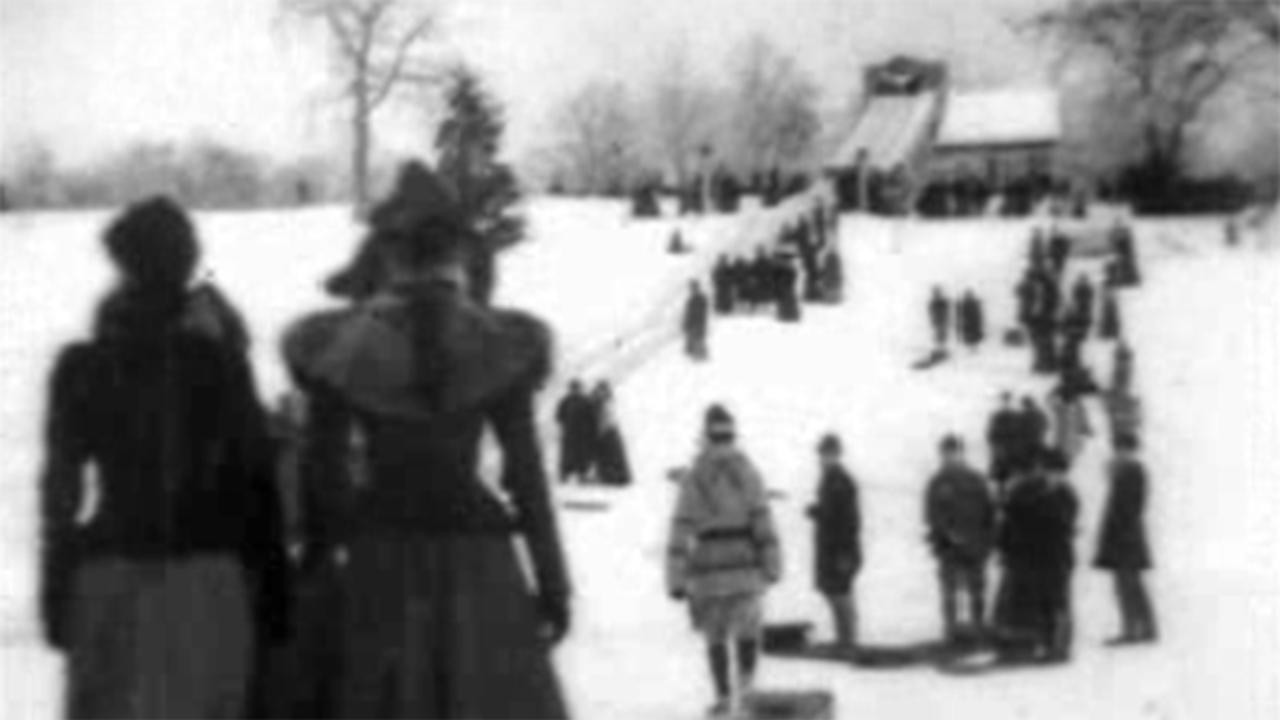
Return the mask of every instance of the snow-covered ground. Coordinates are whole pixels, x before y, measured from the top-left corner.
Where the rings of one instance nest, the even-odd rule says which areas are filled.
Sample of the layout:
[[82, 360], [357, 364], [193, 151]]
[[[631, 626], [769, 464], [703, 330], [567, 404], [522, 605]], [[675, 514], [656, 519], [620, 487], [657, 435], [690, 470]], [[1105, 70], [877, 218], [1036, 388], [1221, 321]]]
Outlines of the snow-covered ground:
[[[578, 718], [694, 718], [705, 708], [709, 697], [702, 649], [683, 608], [668, 601], [661, 583], [666, 526], [674, 491], [666, 470], [689, 461], [703, 408], [712, 401], [725, 401], [738, 416], [744, 442], [779, 495], [775, 508], [784, 539], [789, 574], [768, 601], [771, 620], [814, 620], [825, 635], [825, 611], [810, 582], [809, 528], [802, 514], [817, 482], [812, 449], [819, 434], [832, 429], [844, 435], [862, 489], [867, 563], [857, 585], [862, 639], [890, 647], [929, 640], [938, 633], [938, 600], [921, 524], [921, 494], [940, 434], [955, 430], [970, 438], [976, 461], [985, 463], [980, 431], [1000, 389], [1044, 393], [1027, 372], [1024, 353], [993, 347], [925, 374], [908, 369], [925, 345], [924, 301], [931, 285], [975, 289], [987, 301], [992, 335], [1012, 318], [1012, 286], [1024, 255], [1028, 223], [980, 221], [918, 223], [849, 217], [842, 229], [852, 293], [841, 308], [808, 309], [804, 324], [785, 326], [764, 318], [724, 320], [713, 327], [711, 363], [691, 365], [671, 346], [619, 381], [619, 407], [638, 481], [634, 488], [611, 495], [606, 512], [567, 511], [562, 515], [578, 593], [575, 631], [558, 656]], [[1274, 401], [1280, 364], [1280, 258], [1219, 250], [1220, 223], [1190, 221], [1139, 225], [1148, 283], [1125, 299], [1126, 320], [1138, 352], [1138, 383], [1149, 407], [1148, 459], [1155, 479], [1151, 529], [1159, 566], [1152, 579], [1165, 637], [1158, 647], [1121, 651], [1101, 649], [1116, 623], [1107, 579], [1086, 567], [1077, 574], [1078, 656], [1069, 667], [966, 678], [945, 676], [928, 666], [881, 670], [765, 659], [761, 686], [829, 688], [838, 696], [838, 717], [1129, 718], [1268, 718], [1280, 713], [1280, 562], [1276, 558], [1280, 428]], [[0, 682], [0, 703], [16, 717], [50, 717], [58, 712], [58, 661], [40, 647], [31, 614], [33, 479], [42, 387], [52, 349], [84, 328], [88, 309], [108, 278], [92, 251], [101, 215], [0, 218]], [[708, 250], [737, 241], [775, 219], [762, 215], [701, 221], [686, 231], [705, 252], [675, 260], [663, 253], [672, 223], [627, 223], [621, 204], [550, 201], [535, 202], [530, 212], [535, 242], [516, 251], [502, 264], [502, 299], [545, 315], [557, 326], [564, 362], [572, 367], [670, 306], [691, 269], [705, 262]], [[260, 382], [272, 395], [284, 387], [274, 342], [287, 319], [321, 300], [315, 281], [347, 258], [355, 231], [339, 209], [290, 213], [201, 216], [211, 270], [251, 317]], [[1101, 447], [1091, 447], [1074, 475], [1085, 505], [1080, 557], [1089, 559], [1103, 496]], [[1108, 347], [1092, 348], [1094, 365], [1106, 375]]]

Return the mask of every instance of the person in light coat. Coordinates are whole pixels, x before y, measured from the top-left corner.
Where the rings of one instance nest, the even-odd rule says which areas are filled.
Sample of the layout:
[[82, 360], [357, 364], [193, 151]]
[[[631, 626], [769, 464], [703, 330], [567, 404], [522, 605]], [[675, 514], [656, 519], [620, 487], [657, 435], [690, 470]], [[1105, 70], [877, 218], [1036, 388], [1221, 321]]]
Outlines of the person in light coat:
[[[751, 687], [759, 651], [763, 598], [768, 588], [782, 577], [780, 548], [761, 475], [747, 455], [735, 445], [735, 421], [727, 410], [716, 404], [705, 413], [704, 444], [687, 475], [682, 479], [670, 531], [667, 562], [667, 587], [672, 599], [688, 602], [695, 627], [705, 636], [717, 698], [712, 714], [723, 714]], [[730, 667], [731, 654], [736, 654], [736, 667]]]

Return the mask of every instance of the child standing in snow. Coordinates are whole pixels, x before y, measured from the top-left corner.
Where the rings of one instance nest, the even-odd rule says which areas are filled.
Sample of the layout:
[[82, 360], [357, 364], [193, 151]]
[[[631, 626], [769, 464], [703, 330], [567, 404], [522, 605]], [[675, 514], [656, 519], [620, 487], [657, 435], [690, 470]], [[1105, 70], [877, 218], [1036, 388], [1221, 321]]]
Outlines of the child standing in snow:
[[769, 585], [777, 582], [781, 573], [780, 549], [761, 476], [749, 458], [735, 444], [736, 431], [733, 418], [722, 406], [714, 405], [705, 414], [704, 446], [682, 482], [671, 528], [667, 566], [668, 588], [673, 600], [689, 602], [693, 623], [707, 638], [709, 660], [717, 696], [712, 715], [727, 714], [751, 687], [758, 655], [763, 596]]
[[842, 650], [850, 651], [856, 648], [856, 611], [852, 591], [854, 579], [863, 565], [860, 539], [861, 517], [856, 483], [842, 462], [842, 444], [836, 435], [827, 435], [819, 442], [818, 451], [822, 474], [816, 503], [807, 510], [814, 525], [815, 584], [831, 609], [836, 632], [837, 644]]

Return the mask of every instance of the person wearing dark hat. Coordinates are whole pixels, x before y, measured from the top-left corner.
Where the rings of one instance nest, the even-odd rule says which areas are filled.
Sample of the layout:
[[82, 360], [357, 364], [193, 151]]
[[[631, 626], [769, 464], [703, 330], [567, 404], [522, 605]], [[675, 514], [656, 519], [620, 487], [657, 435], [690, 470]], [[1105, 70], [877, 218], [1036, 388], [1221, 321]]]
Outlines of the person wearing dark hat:
[[[569, 715], [550, 656], [551, 647], [566, 636], [570, 623], [570, 583], [536, 429], [535, 399], [550, 370], [551, 333], [541, 321], [523, 314], [485, 307], [468, 293], [469, 256], [476, 246], [448, 191], [426, 166], [412, 162], [403, 169], [393, 195], [372, 211], [370, 241], [387, 274], [376, 295], [354, 307], [308, 315], [292, 326], [285, 338], [283, 357], [310, 404], [302, 469], [316, 503], [307, 528], [304, 566], [344, 550], [343, 675], [338, 689], [337, 714], [342, 717], [559, 718]], [[503, 458], [501, 481], [510, 502], [502, 501], [482, 483], [476, 466], [485, 429], [492, 430]], [[367, 477], [358, 489], [349, 477], [353, 438], [362, 438]], [[532, 578], [526, 577], [516, 543], [527, 548]]]
[[1154, 610], [1141, 574], [1151, 568], [1151, 555], [1146, 533], [1144, 516], [1147, 503], [1148, 487], [1146, 468], [1138, 456], [1139, 442], [1137, 436], [1125, 432], [1115, 439], [1115, 456], [1108, 468], [1109, 488], [1094, 566], [1112, 573], [1121, 617], [1121, 634], [1109, 644], [1118, 645], [1156, 641], [1158, 632]]
[[[105, 243], [120, 280], [98, 307], [91, 339], [66, 346], [55, 360], [49, 394], [40, 491], [40, 611], [46, 640], [68, 658], [65, 712], [69, 717], [240, 717], [248, 712], [255, 646], [284, 639], [288, 631], [288, 568], [279, 498], [274, 485], [270, 436], [240, 337], [229, 330], [217, 311], [193, 319], [189, 286], [200, 251], [195, 230], [183, 209], [164, 197], [130, 205], [107, 229]], [[96, 511], [87, 523], [78, 519], [91, 466], [96, 470]]]
[[688, 601], [694, 625], [703, 634], [708, 644], [708, 655], [717, 698], [712, 710], [717, 715], [728, 713], [750, 692], [758, 658], [764, 593], [782, 577], [781, 554], [763, 479], [754, 464], [736, 444], [736, 422], [726, 409], [716, 404], [707, 410], [704, 422], [704, 444], [680, 486], [669, 536], [666, 574], [668, 590], [673, 600]]
[[927, 487], [925, 505], [925, 519], [928, 530], [928, 540], [938, 564], [945, 636], [948, 642], [955, 643], [961, 639], [957, 608], [960, 594], [968, 595], [970, 626], [979, 638], [985, 634], [986, 612], [986, 565], [994, 544], [996, 509], [986, 480], [965, 462], [963, 441], [949, 434], [941, 443], [942, 468], [932, 477]]
[[1020, 414], [1014, 406], [1012, 393], [1006, 391], [1001, 394], [999, 407], [991, 416], [987, 426], [986, 438], [989, 447], [991, 480], [1001, 489], [1000, 495], [1003, 496], [1003, 488], [1014, 470], [1021, 440]]
[[842, 443], [836, 435], [826, 435], [819, 443], [818, 452], [821, 474], [816, 502], [808, 508], [808, 514], [814, 525], [815, 584], [831, 609], [838, 648], [847, 651], [855, 650], [857, 641], [856, 606], [852, 592], [854, 580], [861, 568], [863, 560], [860, 538], [861, 516], [857, 484], [842, 462]]

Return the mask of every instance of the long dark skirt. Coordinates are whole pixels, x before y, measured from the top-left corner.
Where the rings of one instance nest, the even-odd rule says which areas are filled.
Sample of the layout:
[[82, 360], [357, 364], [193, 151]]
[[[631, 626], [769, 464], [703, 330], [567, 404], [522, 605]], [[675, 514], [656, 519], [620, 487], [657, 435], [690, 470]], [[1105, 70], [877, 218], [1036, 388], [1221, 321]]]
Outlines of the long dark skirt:
[[601, 436], [598, 443], [597, 468], [599, 481], [604, 485], [613, 486], [628, 486], [633, 481], [628, 457], [623, 439], [620, 432], [615, 428], [608, 428]]
[[552, 664], [549, 647], [541, 635], [535, 600], [524, 577], [511, 539], [506, 536], [445, 536], [441, 537], [368, 537], [351, 543], [346, 579], [343, 679], [340, 695], [340, 716], [354, 718], [563, 718], [569, 715]]
[[214, 555], [178, 560], [137, 561], [105, 558], [89, 561], [77, 571], [71, 608], [66, 716], [73, 718], [240, 718], [247, 712], [249, 671], [252, 653], [252, 634], [248, 590], [242, 567], [235, 559]]

